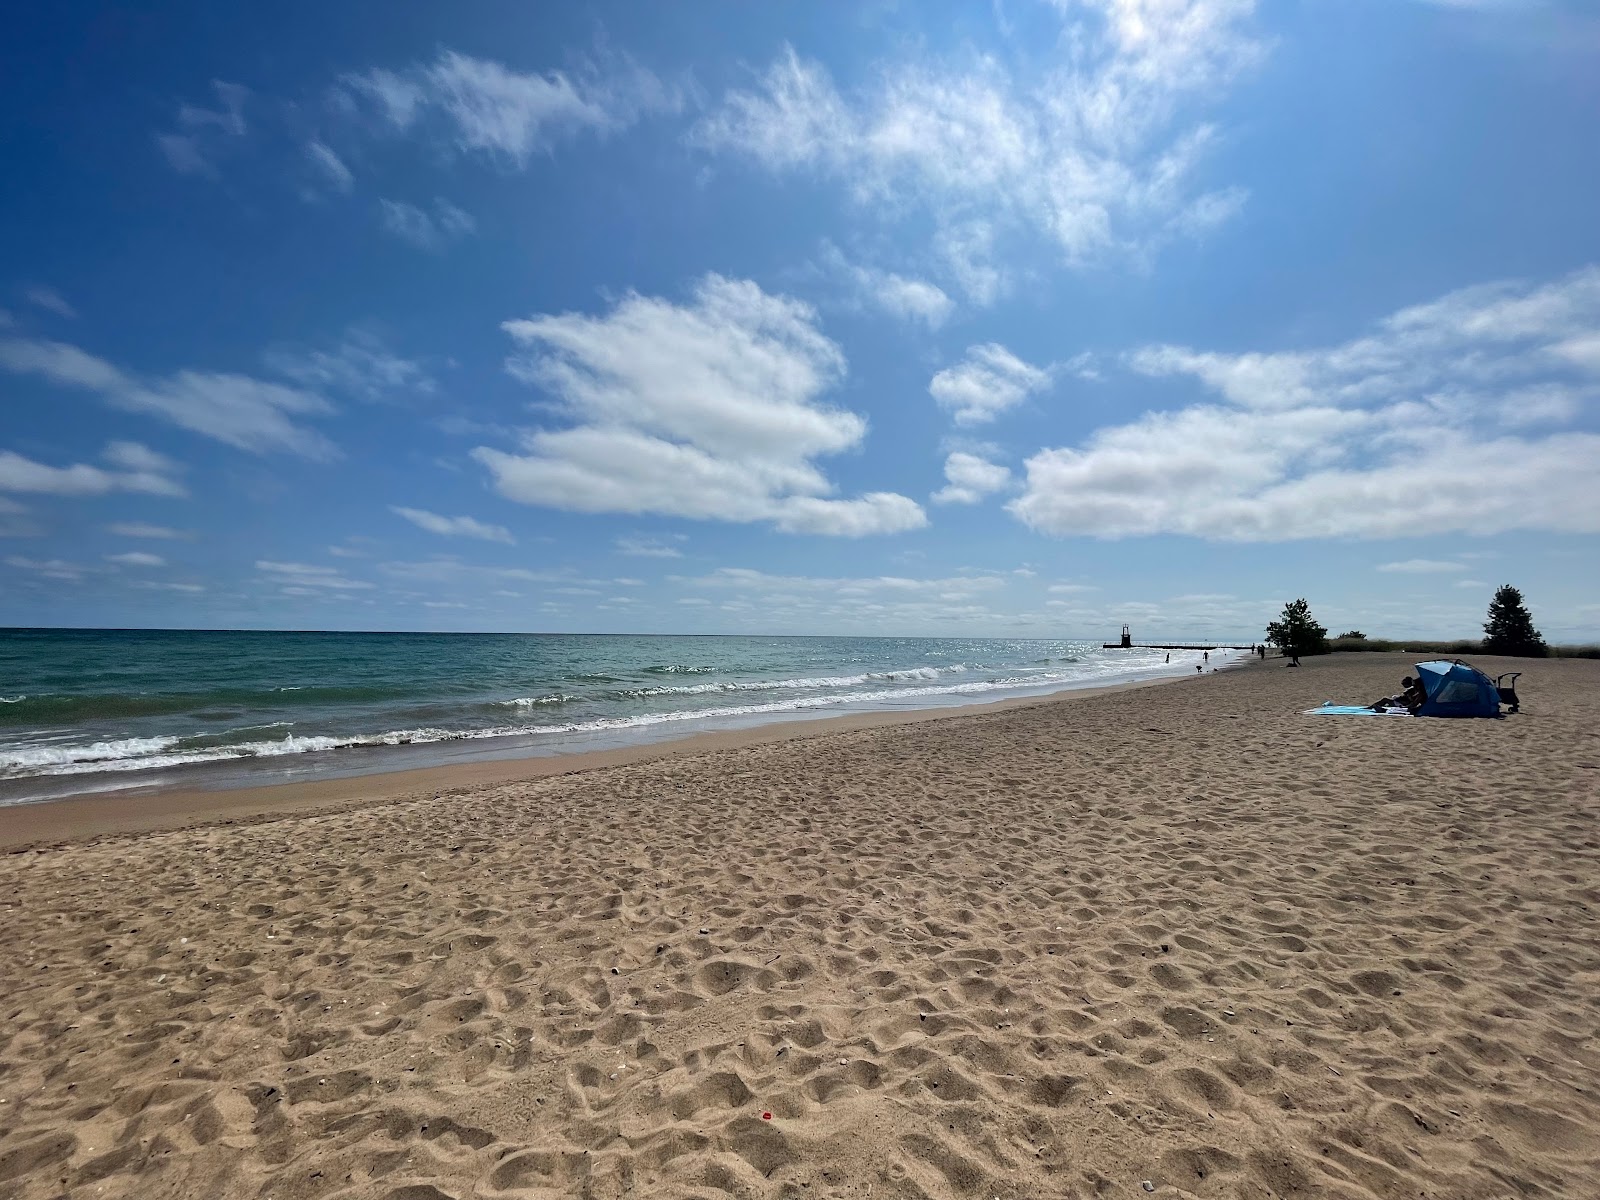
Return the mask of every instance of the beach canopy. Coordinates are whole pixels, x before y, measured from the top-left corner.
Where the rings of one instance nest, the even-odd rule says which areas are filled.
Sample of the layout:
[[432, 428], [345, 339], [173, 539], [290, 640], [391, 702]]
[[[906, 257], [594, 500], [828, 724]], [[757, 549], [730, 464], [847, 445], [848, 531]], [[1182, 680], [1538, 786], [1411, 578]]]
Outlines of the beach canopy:
[[1416, 664], [1415, 669], [1427, 697], [1415, 715], [1437, 717], [1498, 717], [1500, 700], [1494, 681], [1477, 669], [1459, 660], [1452, 661], [1436, 660]]

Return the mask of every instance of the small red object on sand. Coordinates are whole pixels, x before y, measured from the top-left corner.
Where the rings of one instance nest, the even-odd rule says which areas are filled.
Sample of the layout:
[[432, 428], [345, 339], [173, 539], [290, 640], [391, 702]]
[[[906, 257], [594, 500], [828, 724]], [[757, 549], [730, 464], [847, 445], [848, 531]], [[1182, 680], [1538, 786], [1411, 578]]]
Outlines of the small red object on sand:
[[772, 1120], [772, 1112], [762, 1112], [762, 1120]]

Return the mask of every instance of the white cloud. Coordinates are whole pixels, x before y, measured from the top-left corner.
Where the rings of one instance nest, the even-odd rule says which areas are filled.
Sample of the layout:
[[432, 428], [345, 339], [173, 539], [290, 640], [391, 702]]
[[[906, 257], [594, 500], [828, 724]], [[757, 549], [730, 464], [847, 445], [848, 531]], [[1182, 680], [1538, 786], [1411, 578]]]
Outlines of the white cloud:
[[309, 590], [316, 589], [335, 591], [362, 590], [371, 589], [376, 585], [369, 582], [350, 579], [341, 575], [335, 568], [289, 562], [258, 560], [255, 564], [256, 569], [273, 582]]
[[64, 318], [74, 319], [78, 316], [77, 312], [59, 292], [52, 288], [43, 286], [35, 286], [27, 289], [25, 293], [26, 299], [31, 303]]
[[1485, 588], [1489, 586], [1485, 581], [1475, 580], [1460, 580], [1455, 583], [1455, 587], [1459, 589], [1472, 589]]
[[686, 541], [685, 535], [675, 534], [662, 537], [647, 537], [641, 536], [621, 537], [616, 540], [615, 545], [618, 552], [624, 555], [640, 557], [671, 558], [682, 558], [682, 551], [673, 543]]
[[725, 567], [704, 576], [681, 580], [693, 586], [721, 588], [760, 592], [820, 593], [848, 597], [885, 593], [899, 595], [973, 595], [1002, 589], [1007, 585], [1004, 576], [992, 572], [923, 579], [895, 576], [857, 577], [832, 577], [777, 575], [754, 569]]
[[1085, 0], [1061, 5], [1062, 41], [1047, 49], [1053, 60], [1041, 76], [983, 56], [963, 64], [904, 62], [880, 66], [871, 85], [847, 97], [822, 66], [785, 48], [753, 88], [732, 90], [693, 130], [692, 141], [705, 149], [743, 154], [774, 173], [806, 169], [839, 180], [866, 206], [901, 217], [928, 211], [948, 255], [976, 303], [991, 301], [1004, 284], [982, 247], [996, 232], [1021, 232], [1050, 241], [1068, 263], [1079, 264], [1116, 252], [1145, 255], [1166, 240], [1200, 232], [1236, 211], [1244, 196], [1238, 188], [1205, 193], [1194, 182], [1199, 163], [1217, 136], [1213, 128], [1188, 116], [1193, 107], [1219, 94], [1260, 52], [1243, 28], [1253, 13], [1254, 0]]
[[438, 252], [475, 231], [475, 222], [470, 215], [441, 198], [436, 198], [432, 214], [411, 204], [384, 199], [380, 199], [380, 218], [384, 230], [420, 249]]
[[731, 521], [770, 521], [786, 531], [856, 535], [914, 529], [927, 521], [919, 506], [902, 496], [874, 492], [854, 500], [831, 498], [832, 485], [811, 460], [857, 447], [866, 435], [866, 422], [856, 414], [823, 405], [819, 398], [843, 376], [846, 362], [838, 347], [816, 328], [814, 310], [798, 301], [765, 293], [756, 284], [707, 275], [686, 306], [630, 292], [603, 318], [574, 313], [506, 322], [504, 328], [528, 353], [509, 362], [511, 373], [547, 389], [576, 423], [567, 429], [530, 431], [520, 455], [480, 446], [472, 454], [488, 468], [500, 493], [516, 501], [584, 512], [647, 513]]
[[191, 583], [141, 580], [134, 583], [134, 587], [145, 590], [152, 590], [169, 591], [187, 594], [205, 593], [206, 588], [202, 585]]
[[459, 150], [483, 154], [522, 167], [535, 152], [548, 150], [558, 141], [585, 131], [603, 135], [623, 129], [649, 112], [678, 110], [682, 97], [650, 72], [623, 58], [587, 65], [577, 74], [521, 72], [495, 62], [445, 50], [431, 64], [418, 65], [399, 73], [381, 69], [344, 78], [351, 91], [372, 101], [391, 128], [408, 132], [428, 117], [439, 116]]
[[[1079, 448], [1044, 449], [1028, 460], [1025, 493], [1010, 506], [1014, 514], [1041, 532], [1109, 537], [1173, 532], [1226, 540], [1263, 541], [1318, 537], [1392, 537], [1452, 533], [1486, 534], [1519, 529], [1600, 532], [1600, 500], [1585, 475], [1600, 458], [1600, 435], [1574, 428], [1535, 438], [1514, 435], [1534, 405], [1545, 424], [1570, 420], [1600, 389], [1595, 373], [1560, 349], [1600, 328], [1600, 270], [1589, 268], [1542, 287], [1504, 283], [1465, 289], [1387, 317], [1369, 336], [1323, 350], [1228, 354], [1168, 346], [1146, 347], [1126, 359], [1132, 369], [1148, 376], [1189, 376], [1227, 402], [1146, 414], [1131, 423], [1098, 430]], [[1558, 390], [1564, 404], [1548, 403]]]
[[104, 556], [106, 561], [119, 565], [127, 566], [152, 568], [166, 566], [166, 560], [162, 557], [151, 553], [134, 551]]
[[107, 445], [102, 454], [103, 458], [114, 465], [133, 473], [144, 475], [171, 475], [182, 469], [174, 460], [139, 443], [128, 441], [113, 441]]
[[1004, 489], [1011, 484], [1011, 472], [1007, 467], [993, 463], [975, 454], [959, 451], [948, 454], [943, 472], [949, 483], [930, 498], [936, 503], [956, 503], [969, 504], [978, 503], [985, 496]]
[[319, 140], [313, 140], [306, 145], [305, 153], [312, 166], [322, 175], [328, 184], [341, 193], [350, 193], [354, 184], [354, 177], [350, 170], [332, 149]]
[[821, 248], [824, 267], [844, 283], [859, 301], [902, 320], [920, 322], [930, 329], [938, 329], [947, 320], [955, 304], [941, 288], [927, 281], [852, 262], [831, 242], [825, 242]]
[[298, 425], [292, 418], [304, 415], [323, 415], [333, 411], [325, 400], [313, 393], [241, 375], [183, 370], [164, 378], [142, 381], [73, 346], [49, 341], [0, 338], [0, 369], [41, 375], [54, 383], [96, 391], [117, 408], [156, 415], [176, 425], [233, 446], [258, 453], [285, 451], [311, 458], [329, 459], [338, 453], [321, 434]]
[[34, 572], [44, 577], [75, 582], [95, 569], [61, 559], [38, 560], [20, 556], [9, 556], [4, 560], [5, 564], [16, 569]]
[[270, 369], [306, 388], [337, 392], [363, 399], [376, 400], [402, 393], [432, 394], [436, 389], [436, 383], [422, 363], [396, 355], [375, 332], [356, 328], [348, 332], [333, 350], [310, 350], [282, 347], [267, 352], [263, 358]]
[[224, 148], [230, 139], [241, 137], [248, 131], [242, 111], [250, 93], [241, 85], [215, 80], [211, 84], [222, 107], [211, 109], [185, 104], [178, 109], [177, 122], [182, 131], [157, 135], [156, 142], [174, 170], [180, 173], [214, 177], [216, 172], [210, 157]]
[[842, 500], [797, 496], [787, 498], [776, 513], [775, 523], [779, 530], [792, 533], [855, 537], [915, 530], [927, 525], [927, 517], [916, 501], [895, 493], [873, 492], [856, 499]]
[[420, 528], [439, 535], [466, 537], [515, 545], [515, 539], [509, 531], [502, 526], [487, 524], [467, 516], [447, 517], [422, 510], [399, 506], [391, 506], [391, 510]]
[[930, 382], [929, 391], [941, 408], [951, 411], [957, 425], [970, 425], [989, 422], [1030, 395], [1047, 387], [1050, 381], [1049, 373], [1025, 362], [997, 342], [970, 346], [963, 361], [936, 373]]
[[189, 540], [193, 535], [186, 531], [140, 522], [117, 522], [107, 526], [107, 531], [119, 536], [137, 538], [173, 540]]
[[1463, 571], [1467, 568], [1461, 563], [1448, 561], [1421, 559], [1412, 559], [1401, 561], [1391, 562], [1378, 565], [1375, 569], [1381, 572], [1417, 574], [1450, 573]]
[[0, 451], [0, 491], [20, 492], [69, 496], [97, 496], [119, 491], [178, 497], [186, 495], [184, 487], [171, 477], [176, 464], [135, 443], [115, 442], [106, 447], [103, 457], [121, 470], [110, 470], [82, 463], [64, 467], [53, 467], [36, 462], [10, 451]]
[[1048, 586], [1047, 592], [1051, 594], [1079, 594], [1099, 590], [1097, 586], [1077, 583], [1056, 583]]

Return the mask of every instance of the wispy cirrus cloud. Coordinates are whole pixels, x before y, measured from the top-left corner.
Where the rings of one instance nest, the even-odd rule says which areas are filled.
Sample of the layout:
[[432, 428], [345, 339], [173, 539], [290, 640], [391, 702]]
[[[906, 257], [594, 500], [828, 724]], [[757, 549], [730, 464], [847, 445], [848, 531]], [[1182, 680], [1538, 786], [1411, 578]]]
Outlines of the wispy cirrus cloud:
[[266, 580], [274, 583], [308, 590], [335, 591], [369, 590], [376, 586], [371, 582], [347, 578], [334, 568], [308, 564], [267, 560], [258, 560], [254, 565]]
[[931, 330], [939, 329], [954, 311], [954, 302], [944, 290], [927, 280], [852, 261], [831, 241], [823, 241], [820, 254], [822, 268], [830, 276], [841, 283], [856, 305], [876, 310], [908, 322], [919, 323]]
[[59, 468], [43, 464], [11, 451], [0, 451], [0, 491], [75, 497], [99, 496], [115, 492], [128, 492], [171, 497], [184, 497], [188, 492], [175, 477], [179, 469], [176, 463], [138, 443], [114, 442], [107, 445], [101, 457], [110, 467], [79, 463]]
[[1303, 351], [1217, 352], [1170, 346], [1146, 347], [1127, 357], [1129, 368], [1148, 377], [1190, 380], [1222, 401], [1145, 414], [1131, 423], [1099, 429], [1080, 446], [1044, 449], [1027, 460], [1027, 484], [1010, 511], [1041, 532], [1112, 537], [1175, 532], [1225, 540], [1264, 541], [1320, 537], [1395, 537], [1450, 533], [1489, 534], [1521, 529], [1600, 533], [1600, 496], [1591, 485], [1592, 464], [1600, 460], [1600, 436], [1577, 423], [1600, 396], [1600, 368], [1581, 351], [1600, 330], [1600, 268], [1589, 267], [1549, 284], [1499, 283], [1466, 288], [1384, 318], [1371, 333], [1340, 345]]
[[428, 133], [430, 126], [462, 152], [481, 154], [519, 168], [534, 154], [581, 133], [604, 135], [619, 131], [648, 113], [679, 111], [683, 102], [681, 92], [629, 59], [615, 56], [583, 64], [573, 71], [526, 71], [445, 49], [433, 61], [396, 71], [382, 68], [344, 76], [342, 83], [349, 94], [373, 108], [384, 124], [396, 132]]
[[243, 110], [250, 94], [244, 86], [215, 79], [212, 85], [219, 107], [213, 108], [184, 104], [178, 109], [175, 130], [157, 135], [156, 143], [172, 168], [181, 174], [215, 177], [217, 173], [214, 158], [230, 149], [233, 140], [245, 136], [247, 129]]
[[56, 289], [45, 286], [33, 286], [26, 289], [25, 296], [29, 303], [64, 318], [76, 319], [78, 315], [75, 309]]
[[679, 544], [686, 540], [685, 535], [676, 534], [650, 537], [642, 536], [619, 537], [614, 543], [618, 552], [628, 556], [658, 558], [679, 558], [683, 556]]
[[436, 382], [423, 362], [397, 354], [376, 331], [357, 327], [349, 330], [329, 350], [281, 345], [263, 354], [263, 361], [275, 373], [313, 391], [336, 393], [363, 400], [380, 400], [409, 395], [432, 395], [436, 390]]
[[191, 532], [142, 522], [115, 522], [107, 526], [107, 531], [117, 536], [146, 539], [173, 540], [189, 540], [194, 536]]
[[1202, 189], [1198, 169], [1219, 132], [1190, 113], [1225, 90], [1262, 52], [1248, 28], [1254, 0], [1079, 0], [1059, 4], [1063, 35], [1052, 66], [1037, 81], [989, 56], [957, 62], [904, 61], [881, 66], [866, 88], [842, 91], [824, 66], [786, 47], [753, 87], [733, 89], [695, 126], [690, 140], [702, 149], [745, 157], [774, 173], [809, 172], [837, 180], [865, 206], [893, 215], [931, 214], [936, 228], [933, 243], [976, 303], [990, 303], [1006, 285], [992, 243], [1018, 233], [1052, 243], [1066, 263], [1079, 266], [1117, 253], [1143, 259], [1173, 238], [1194, 236], [1229, 219], [1245, 201], [1242, 188]]
[[469, 236], [476, 230], [476, 224], [470, 214], [441, 198], [436, 198], [430, 211], [408, 203], [385, 199], [379, 201], [380, 222], [386, 232], [420, 249], [436, 253], [443, 250], [453, 243]]
[[39, 376], [59, 386], [93, 391], [114, 407], [159, 417], [174, 425], [235, 447], [258, 453], [287, 452], [314, 459], [328, 459], [338, 455], [332, 444], [321, 434], [298, 423], [298, 418], [327, 415], [333, 408], [318, 394], [243, 375], [183, 369], [165, 377], [141, 379], [73, 345], [37, 339], [0, 338], [0, 369]]
[[423, 530], [443, 536], [463, 537], [514, 545], [516, 540], [509, 530], [502, 526], [488, 524], [467, 516], [448, 517], [423, 510], [400, 506], [391, 506], [391, 511]]
[[314, 139], [306, 144], [305, 151], [307, 160], [324, 184], [338, 192], [348, 194], [354, 188], [354, 175], [334, 150], [320, 140]]
[[821, 402], [846, 371], [843, 353], [817, 328], [815, 311], [799, 301], [765, 292], [754, 283], [707, 275], [685, 305], [630, 292], [605, 317], [571, 313], [506, 322], [505, 329], [525, 351], [508, 364], [513, 374], [547, 390], [574, 424], [527, 433], [521, 454], [479, 446], [472, 455], [488, 469], [500, 494], [520, 502], [584, 512], [648, 513], [739, 522], [768, 521], [784, 532], [856, 536], [916, 529], [927, 522], [922, 508], [905, 496], [880, 491], [842, 500], [813, 460], [855, 448], [866, 437], [866, 422], [858, 415]]
[[1415, 558], [1411, 559], [1380, 564], [1375, 568], [1378, 572], [1408, 574], [1427, 574], [1456, 573], [1464, 571], [1468, 568], [1462, 563], [1450, 561]]

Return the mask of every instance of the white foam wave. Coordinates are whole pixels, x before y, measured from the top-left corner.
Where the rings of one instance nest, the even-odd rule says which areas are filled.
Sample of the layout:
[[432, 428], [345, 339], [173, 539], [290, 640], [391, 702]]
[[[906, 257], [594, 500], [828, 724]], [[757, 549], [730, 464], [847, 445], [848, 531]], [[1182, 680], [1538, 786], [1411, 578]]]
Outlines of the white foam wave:
[[112, 769], [107, 764], [140, 759], [160, 752], [178, 743], [181, 739], [175, 736], [130, 738], [59, 747], [39, 746], [8, 747], [0, 751], [0, 772], [35, 773], [57, 773], [61, 769], [81, 764], [85, 769]]
[[[158, 769], [195, 763], [304, 754], [331, 750], [520, 736], [524, 738], [628, 730], [670, 723], [763, 716], [850, 705], [870, 706], [916, 698], [978, 696], [1007, 691], [1047, 689], [1056, 684], [1091, 683], [1110, 677], [1133, 678], [1180, 674], [1189, 666], [1113, 659], [1035, 671], [976, 681], [933, 683], [920, 687], [862, 688], [873, 681], [905, 676], [903, 671], [801, 680], [751, 682], [741, 686], [702, 685], [697, 689], [666, 689], [676, 694], [783, 687], [832, 686], [848, 690], [765, 702], [636, 714], [536, 726], [520, 725], [461, 730], [422, 728], [392, 731], [368, 736], [297, 736], [210, 746], [178, 748], [178, 737], [134, 738], [80, 745], [8, 747], [0, 750], [0, 778]], [[1218, 665], [1240, 656], [1217, 654]], [[936, 681], [940, 668], [914, 668], [931, 672]]]
[[871, 681], [936, 680], [947, 674], [962, 674], [969, 670], [963, 663], [946, 667], [913, 667], [884, 672], [865, 672], [851, 675], [789, 678], [774, 680], [740, 680], [688, 685], [662, 685], [624, 690], [618, 694], [631, 698], [641, 698], [683, 695], [701, 695], [730, 692], [788, 690], [815, 690], [860, 686]]
[[530, 708], [552, 704], [560, 704], [569, 702], [574, 698], [566, 695], [557, 694], [537, 697], [522, 697], [496, 702], [500, 706], [507, 707]]
[[20, 694], [12, 697], [0, 696], [0, 703], [12, 704], [21, 702], [27, 699], [26, 694]]

